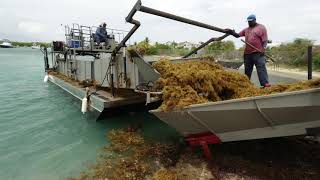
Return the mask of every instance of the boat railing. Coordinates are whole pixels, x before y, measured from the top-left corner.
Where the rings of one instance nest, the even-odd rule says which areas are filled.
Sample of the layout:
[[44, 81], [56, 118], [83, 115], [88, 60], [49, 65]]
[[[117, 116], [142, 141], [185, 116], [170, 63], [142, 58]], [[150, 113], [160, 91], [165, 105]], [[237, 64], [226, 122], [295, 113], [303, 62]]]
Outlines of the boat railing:
[[[129, 31], [122, 30], [110, 28], [106, 28], [107, 32], [109, 36], [114, 37], [114, 38], [116, 42], [120, 42], [125, 36], [125, 34], [129, 32]], [[95, 33], [98, 27], [96, 26], [92, 26], [93, 33]]]
[[[75, 23], [71, 25], [71, 27], [68, 25], [65, 26], [65, 30], [66, 42], [68, 43], [71, 41], [75, 41], [80, 42], [79, 45], [71, 47], [73, 48], [85, 50], [92, 50], [90, 51], [97, 50], [97, 47], [98, 49], [94, 40], [95, 39], [94, 35], [98, 27], [94, 26], [87, 26], [76, 24]], [[105, 28], [107, 29], [109, 47], [105, 47], [111, 49], [112, 48], [120, 42], [125, 36], [125, 35], [128, 31], [116, 29], [109, 28]], [[130, 40], [129, 43], [130, 45]]]

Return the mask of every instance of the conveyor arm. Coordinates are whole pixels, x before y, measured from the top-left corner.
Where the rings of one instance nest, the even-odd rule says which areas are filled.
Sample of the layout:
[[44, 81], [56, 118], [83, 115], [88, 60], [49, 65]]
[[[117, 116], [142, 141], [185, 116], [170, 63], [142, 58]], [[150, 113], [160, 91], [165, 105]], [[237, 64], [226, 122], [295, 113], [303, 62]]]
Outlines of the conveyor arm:
[[139, 11], [151, 14], [162, 17], [170, 19], [181, 22], [192, 25], [200, 27], [211, 30], [216, 31], [223, 33], [225, 33], [225, 30], [214, 26], [203, 23], [193, 20], [178, 16], [169, 13], [163, 12], [158, 10], [143, 6], [140, 6]]
[[225, 30], [214, 26], [203, 23], [193, 20], [178, 16], [168, 13], [154, 9], [144, 6], [142, 6], [141, 0], [138, 0], [126, 18], [126, 21], [132, 24], [134, 24], [134, 26], [126, 36], [119, 44], [114, 50], [112, 54], [115, 56], [121, 48], [125, 46], [126, 43], [139, 27], [140, 26], [140, 22], [136, 20], [133, 19], [133, 17], [137, 11], [139, 11], [150, 14], [158, 16], [177, 21], [196, 26], [215, 31], [223, 33], [225, 33]]
[[199, 50], [203, 48], [212, 42], [216, 41], [220, 41], [224, 39], [230, 35], [228, 34], [226, 34], [222, 36], [217, 38], [212, 38], [210, 39], [206, 42], [202, 44], [198, 47], [183, 57], [183, 58], [187, 58], [192, 55], [199, 51]]

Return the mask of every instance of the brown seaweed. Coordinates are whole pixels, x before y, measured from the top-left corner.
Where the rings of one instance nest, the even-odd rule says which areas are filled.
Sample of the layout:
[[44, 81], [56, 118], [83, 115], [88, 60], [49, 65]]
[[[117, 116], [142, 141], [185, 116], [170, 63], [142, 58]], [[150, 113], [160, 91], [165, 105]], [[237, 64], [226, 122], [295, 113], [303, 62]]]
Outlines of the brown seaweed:
[[157, 90], [163, 92], [162, 98], [163, 102], [159, 109], [166, 111], [170, 111], [176, 109], [180, 109], [193, 104], [199, 104], [209, 102], [213, 102], [234, 99], [248, 97], [265, 95], [277, 93], [294, 91], [320, 87], [320, 79], [308, 81], [301, 81], [296, 83], [275, 85], [269, 88], [264, 88], [262, 89], [256, 86], [244, 75], [234, 70], [226, 69], [220, 65], [209, 60], [202, 59], [198, 61], [189, 61], [177, 63], [173, 63], [167, 59], [161, 59], [152, 65], [162, 76], [157, 81], [155, 86]]

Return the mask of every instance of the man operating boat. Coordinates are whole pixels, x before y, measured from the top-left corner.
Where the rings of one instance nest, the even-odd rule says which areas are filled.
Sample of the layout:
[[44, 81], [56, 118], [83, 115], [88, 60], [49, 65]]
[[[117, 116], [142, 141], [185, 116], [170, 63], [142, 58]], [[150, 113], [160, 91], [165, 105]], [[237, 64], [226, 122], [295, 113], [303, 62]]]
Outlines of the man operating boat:
[[101, 23], [103, 24], [99, 26], [96, 31], [95, 36], [96, 41], [99, 46], [101, 42], [105, 42], [106, 44], [107, 38], [106, 23]]

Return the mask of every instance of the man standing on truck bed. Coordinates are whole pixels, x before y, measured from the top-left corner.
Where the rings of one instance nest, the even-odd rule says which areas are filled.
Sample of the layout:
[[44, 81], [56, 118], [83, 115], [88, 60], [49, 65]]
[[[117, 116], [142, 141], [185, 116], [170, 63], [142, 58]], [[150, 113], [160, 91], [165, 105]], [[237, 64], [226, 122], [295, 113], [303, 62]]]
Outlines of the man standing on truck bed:
[[[256, 22], [256, 16], [252, 14], [247, 19], [249, 27], [246, 28], [239, 33], [237, 33], [233, 30], [229, 29], [226, 29], [225, 32], [232, 35], [237, 38], [245, 36], [245, 41], [248, 43], [245, 47], [244, 53], [244, 57], [245, 73], [248, 77], [250, 79], [252, 78], [251, 77], [254, 65], [255, 65], [257, 70], [258, 76], [260, 83], [261, 86], [266, 87], [270, 87], [270, 85], [268, 79], [268, 75], [266, 67], [266, 59], [264, 55], [265, 50], [267, 46], [268, 40], [267, 31], [264, 25], [260, 24]], [[251, 47], [248, 44], [250, 44], [256, 48]]]

